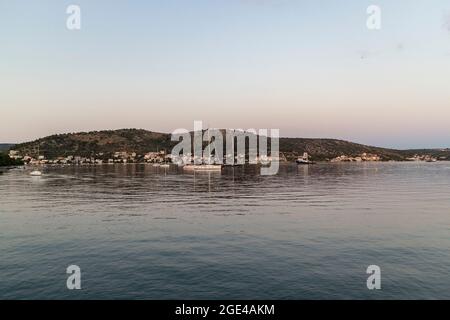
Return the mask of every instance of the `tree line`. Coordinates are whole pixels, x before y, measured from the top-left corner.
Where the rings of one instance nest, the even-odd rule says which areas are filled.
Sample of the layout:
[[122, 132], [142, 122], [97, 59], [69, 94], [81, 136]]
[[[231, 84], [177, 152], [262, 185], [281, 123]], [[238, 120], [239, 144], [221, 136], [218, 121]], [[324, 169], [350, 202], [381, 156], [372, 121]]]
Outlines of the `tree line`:
[[24, 163], [20, 160], [18, 160], [10, 158], [7, 154], [0, 152], [0, 166], [12, 166], [21, 165]]

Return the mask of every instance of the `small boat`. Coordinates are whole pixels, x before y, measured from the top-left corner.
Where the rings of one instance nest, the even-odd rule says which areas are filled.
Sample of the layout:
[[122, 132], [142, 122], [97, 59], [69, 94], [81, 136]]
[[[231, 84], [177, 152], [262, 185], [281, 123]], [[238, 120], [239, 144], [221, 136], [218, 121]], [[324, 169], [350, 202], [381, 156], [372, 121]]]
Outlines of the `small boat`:
[[[34, 170], [29, 174], [32, 176], [42, 176], [42, 172], [39, 170]], [[40, 141], [38, 144], [37, 156], [38, 162], [40, 159]]]
[[238, 163], [224, 163], [223, 166], [226, 167], [240, 167], [245, 165], [246, 164]]
[[161, 168], [170, 168], [170, 163], [167, 162], [166, 150], [164, 150], [164, 162], [161, 164], [160, 165]]
[[303, 157], [299, 157], [296, 161], [297, 164], [304, 165], [314, 164], [314, 162], [310, 160], [309, 161], [309, 157], [308, 153], [305, 152], [303, 155]]
[[162, 166], [158, 163], [155, 163], [154, 162], [153, 167], [159, 167]]
[[183, 165], [183, 170], [192, 171], [221, 171], [222, 167], [222, 165], [214, 164], [197, 164], [199, 165], [193, 164], [188, 164], [184, 166]]

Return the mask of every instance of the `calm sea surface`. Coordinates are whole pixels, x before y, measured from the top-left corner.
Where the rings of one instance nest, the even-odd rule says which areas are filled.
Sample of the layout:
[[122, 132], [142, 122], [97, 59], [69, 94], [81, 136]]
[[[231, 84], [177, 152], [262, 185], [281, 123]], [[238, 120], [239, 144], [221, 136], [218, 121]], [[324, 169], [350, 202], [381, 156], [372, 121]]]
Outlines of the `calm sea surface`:
[[[320, 164], [308, 167], [282, 166], [277, 176], [260, 176], [256, 168], [227, 168], [221, 173], [185, 174], [178, 168], [165, 169], [144, 165], [128, 165], [84, 167], [46, 167], [42, 177], [29, 177], [29, 169], [13, 169], [0, 174], [0, 298], [5, 299], [198, 299], [375, 299], [450, 298], [450, 163], [394, 163]], [[80, 266], [82, 274], [82, 291], [71, 291], [66, 288], [66, 268], [73, 264]], [[368, 290], [366, 286], [366, 268], [373, 264], [381, 266], [382, 290]]]

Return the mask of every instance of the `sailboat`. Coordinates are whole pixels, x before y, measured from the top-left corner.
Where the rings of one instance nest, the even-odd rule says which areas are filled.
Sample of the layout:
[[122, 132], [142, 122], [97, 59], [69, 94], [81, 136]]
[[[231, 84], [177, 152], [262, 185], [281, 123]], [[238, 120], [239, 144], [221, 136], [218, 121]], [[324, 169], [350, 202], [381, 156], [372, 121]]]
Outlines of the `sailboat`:
[[296, 161], [297, 164], [304, 165], [314, 164], [314, 162], [310, 160], [309, 161], [309, 156], [307, 152], [304, 152], [303, 157], [299, 157]]
[[164, 153], [164, 163], [159, 166], [162, 168], [168, 168], [171, 166], [169, 165], [171, 164], [167, 163], [167, 159], [166, 150]]
[[[161, 164], [159, 162], [153, 163], [152, 167], [153, 166], [154, 167], [160, 167]], [[157, 147], [157, 153], [159, 153], [159, 147]], [[156, 161], [158, 161], [157, 159]]]
[[[42, 174], [43, 173], [39, 170], [32, 170], [34, 171], [30, 172], [30, 175], [33, 176], [41, 176]], [[39, 162], [40, 145], [38, 143], [38, 147], [37, 158]]]
[[221, 171], [222, 167], [222, 165], [212, 164], [207, 164], [201, 163], [203, 164], [188, 164], [184, 166], [183, 165], [183, 170], [192, 171]]

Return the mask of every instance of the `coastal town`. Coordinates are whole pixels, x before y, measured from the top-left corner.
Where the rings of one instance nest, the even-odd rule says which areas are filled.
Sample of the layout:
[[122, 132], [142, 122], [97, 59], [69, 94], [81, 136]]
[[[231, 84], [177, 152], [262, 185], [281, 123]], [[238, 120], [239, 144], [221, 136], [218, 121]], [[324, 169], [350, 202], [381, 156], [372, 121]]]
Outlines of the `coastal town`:
[[364, 153], [359, 156], [354, 157], [350, 156], [344, 155], [339, 156], [330, 160], [330, 162], [353, 162], [372, 161], [381, 161], [381, 157], [376, 154], [372, 154]]
[[[234, 153], [227, 145], [228, 140], [223, 138], [223, 154], [215, 156], [215, 150], [212, 157], [203, 156], [196, 151], [186, 146], [180, 149], [183, 155], [172, 158], [172, 150], [181, 144], [184, 139], [174, 141], [171, 134], [150, 131], [142, 129], [119, 129], [98, 131], [57, 134], [45, 137], [32, 141], [15, 144], [7, 144], [3, 149], [4, 156], [13, 161], [32, 165], [36, 164], [55, 165], [90, 165], [144, 163], [156, 165], [181, 165], [195, 163], [233, 165], [241, 165], [246, 163], [264, 165], [276, 161], [284, 163], [296, 163], [300, 165], [319, 163], [375, 162], [398, 161], [431, 162], [450, 160], [450, 150], [445, 148], [400, 150], [369, 146], [338, 139], [302, 138], [280, 138], [278, 149], [273, 155], [271, 140], [265, 148], [261, 149], [257, 146], [251, 147], [250, 142], [257, 140], [250, 135], [244, 139], [234, 138]], [[202, 147], [206, 150], [208, 137], [204, 138]]]
[[[114, 164], [148, 163], [153, 164], [184, 164], [197, 162], [204, 163], [214, 163], [219, 162], [213, 157], [196, 157], [190, 154], [174, 159], [172, 155], [163, 150], [159, 151], [149, 152], [141, 155], [134, 152], [118, 151], [113, 153], [110, 157], [102, 152], [91, 157], [85, 157], [72, 155], [68, 156], [59, 156], [52, 159], [48, 159], [43, 155], [31, 156], [33, 155], [26, 155], [22, 156], [17, 150], [9, 150], [9, 156], [12, 159], [21, 161], [27, 165], [37, 165], [41, 164], [52, 165], [91, 165]], [[276, 160], [281, 161], [287, 161], [286, 157], [275, 157], [263, 155], [257, 156], [250, 161], [244, 154], [238, 154], [233, 158], [236, 164], [248, 163], [259, 164], [265, 164]], [[233, 157], [231, 154], [224, 156], [223, 163], [227, 163], [226, 159], [232, 159]]]
[[114, 164], [119, 163], [123, 164], [132, 163], [158, 163], [171, 162], [171, 154], [168, 154], [164, 151], [149, 152], [143, 155], [139, 155], [135, 152], [118, 151], [109, 156], [103, 153], [99, 153], [90, 157], [84, 157], [75, 155], [61, 156], [52, 159], [48, 159], [43, 155], [21, 155], [18, 151], [10, 150], [9, 153], [9, 157], [18, 160], [22, 160], [26, 164], [71, 164], [75, 165], [90, 164], [90, 165], [97, 164]]
[[[112, 154], [99, 153], [90, 157], [84, 157], [75, 155], [63, 156], [59, 156], [48, 160], [44, 155], [21, 155], [17, 150], [9, 150], [9, 156], [11, 159], [18, 160], [28, 165], [48, 164], [71, 165], [90, 165], [113, 164], [148, 163], [154, 164], [173, 163], [177, 164], [182, 163], [192, 163], [197, 160], [203, 163], [214, 163], [215, 159], [208, 159], [204, 157], [197, 159], [190, 154], [178, 159], [173, 159], [171, 154], [166, 152], [165, 150], [148, 152], [142, 155], [135, 152], [117, 151]], [[342, 155], [322, 162], [329, 162], [333, 163], [340, 162], [376, 162], [383, 161], [382, 157], [376, 154], [365, 153], [356, 156]], [[258, 156], [250, 163], [261, 164], [269, 163], [276, 160], [283, 162], [288, 162], [288, 158], [284, 153], [280, 153], [280, 157], [263, 156]], [[411, 161], [434, 162], [447, 159], [439, 159], [430, 155], [423, 155], [417, 154], [404, 160]], [[247, 156], [242, 154], [235, 155], [235, 163], [248, 163], [250, 162]], [[226, 163], [225, 158], [229, 158], [233, 155], [226, 155], [223, 162]]]

